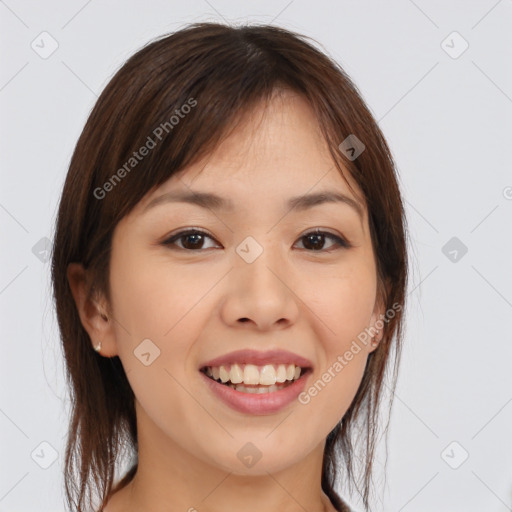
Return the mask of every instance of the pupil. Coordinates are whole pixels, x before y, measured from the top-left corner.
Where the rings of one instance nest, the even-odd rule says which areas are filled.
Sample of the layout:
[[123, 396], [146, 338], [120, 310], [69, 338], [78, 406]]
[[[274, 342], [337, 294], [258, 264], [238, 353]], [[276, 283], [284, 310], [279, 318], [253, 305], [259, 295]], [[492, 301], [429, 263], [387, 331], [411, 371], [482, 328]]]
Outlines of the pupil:
[[[196, 238], [195, 243], [190, 244], [188, 244], [192, 246], [192, 248], [196, 248], [201, 245], [202, 239], [201, 241], [202, 235], [200, 234], [190, 234], [185, 236], [185, 240], [189, 240], [192, 238]], [[187, 244], [188, 243], [184, 243], [185, 248]]]
[[313, 249], [321, 249], [321, 246], [323, 246], [323, 243], [319, 243], [319, 239], [323, 239], [323, 235], [319, 234], [312, 234], [306, 236], [306, 239], [314, 239], [317, 241], [313, 243]]

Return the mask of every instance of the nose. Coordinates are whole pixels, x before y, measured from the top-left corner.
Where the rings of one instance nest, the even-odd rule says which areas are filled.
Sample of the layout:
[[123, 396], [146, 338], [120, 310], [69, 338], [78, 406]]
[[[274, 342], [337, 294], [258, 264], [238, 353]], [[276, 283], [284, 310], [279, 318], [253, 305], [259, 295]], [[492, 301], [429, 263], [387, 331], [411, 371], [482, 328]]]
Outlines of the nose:
[[260, 330], [281, 329], [293, 325], [299, 317], [299, 299], [293, 289], [293, 282], [294, 278], [290, 269], [281, 258], [271, 256], [269, 250], [261, 253], [254, 261], [250, 262], [237, 254], [235, 254], [234, 268], [229, 274], [229, 283], [222, 309], [223, 320], [230, 325], [239, 327], [243, 324], [248, 328]]

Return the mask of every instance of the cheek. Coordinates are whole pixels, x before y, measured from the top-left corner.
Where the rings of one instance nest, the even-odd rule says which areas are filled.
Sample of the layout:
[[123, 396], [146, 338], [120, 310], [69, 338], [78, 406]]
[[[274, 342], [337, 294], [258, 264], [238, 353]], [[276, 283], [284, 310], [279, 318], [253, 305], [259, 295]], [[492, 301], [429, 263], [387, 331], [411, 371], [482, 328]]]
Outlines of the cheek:
[[[218, 280], [218, 276], [209, 272], [198, 273], [192, 266], [177, 269], [165, 261], [160, 261], [156, 258], [139, 258], [134, 250], [130, 256], [114, 263], [111, 274], [112, 298], [115, 309], [115, 332], [118, 352], [133, 390], [139, 401], [149, 408], [151, 404], [173, 404], [172, 408], [182, 407], [177, 403], [186, 398], [178, 383], [187, 380], [187, 362], [194, 347], [194, 341], [198, 339], [204, 329], [204, 323], [209, 317], [206, 310], [211, 306], [208, 293]], [[161, 412], [165, 417], [164, 406]]]
[[121, 260], [112, 258], [111, 274], [112, 300], [115, 307], [116, 319], [121, 323], [134, 339], [153, 338], [166, 342], [167, 338], [179, 328], [180, 324], [188, 322], [187, 316], [194, 308], [200, 299], [207, 294], [208, 290], [212, 285], [207, 277], [203, 280], [197, 278], [197, 273], [192, 270], [182, 269], [178, 270], [166, 261], [162, 261], [157, 258], [142, 257], [132, 250], [131, 255]]
[[369, 328], [376, 297], [376, 278], [373, 266], [369, 263], [348, 265], [336, 275], [324, 280], [324, 285], [314, 294], [310, 294], [312, 309], [317, 314], [316, 329], [316, 338], [321, 342], [317, 347], [317, 360], [320, 364], [315, 373], [315, 379], [311, 380], [303, 396], [302, 404], [311, 406], [313, 411], [322, 411], [324, 425], [333, 428], [349, 407], [361, 382], [363, 376], [368, 354], [367, 348], [370, 340], [365, 331]]
[[151, 418], [164, 429], [174, 418], [189, 415], [190, 397], [179, 383], [186, 382], [185, 365], [193, 340], [197, 338], [201, 326], [196, 317], [197, 300], [206, 294], [212, 283], [198, 281], [190, 272], [177, 272], [169, 266], [149, 258], [139, 258], [134, 250], [130, 256], [119, 260], [112, 259], [111, 276], [112, 301], [115, 307], [115, 333], [118, 352], [131, 387], [140, 405]]
[[321, 321], [316, 323], [318, 330], [317, 335], [318, 339], [323, 340], [324, 351], [330, 362], [345, 351], [357, 337], [369, 327], [376, 300], [376, 276], [372, 265], [362, 263], [344, 267], [336, 274], [317, 281], [317, 291], [309, 294], [313, 310]]

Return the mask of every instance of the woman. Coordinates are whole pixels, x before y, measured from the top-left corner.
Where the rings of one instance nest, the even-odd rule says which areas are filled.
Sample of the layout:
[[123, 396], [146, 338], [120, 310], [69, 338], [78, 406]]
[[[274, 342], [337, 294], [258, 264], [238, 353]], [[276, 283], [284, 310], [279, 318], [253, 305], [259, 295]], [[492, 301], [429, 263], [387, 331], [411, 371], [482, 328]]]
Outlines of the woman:
[[[351, 510], [335, 490], [340, 469], [358, 488], [368, 511], [375, 441], [378, 437], [378, 414], [385, 373], [394, 360], [395, 378], [400, 352], [407, 271], [405, 216], [392, 158], [384, 137], [356, 89], [340, 67], [301, 36], [274, 26], [231, 27], [212, 23], [194, 24], [145, 46], [126, 62], [102, 92], [77, 143], [62, 193], [54, 240], [52, 270], [55, 302], [73, 401], [66, 457], [66, 497], [73, 510], [83, 512], [97, 490], [102, 512], [190, 510]], [[132, 466], [116, 483], [116, 465], [124, 449], [131, 456]], [[364, 463], [358, 479], [353, 458]]]

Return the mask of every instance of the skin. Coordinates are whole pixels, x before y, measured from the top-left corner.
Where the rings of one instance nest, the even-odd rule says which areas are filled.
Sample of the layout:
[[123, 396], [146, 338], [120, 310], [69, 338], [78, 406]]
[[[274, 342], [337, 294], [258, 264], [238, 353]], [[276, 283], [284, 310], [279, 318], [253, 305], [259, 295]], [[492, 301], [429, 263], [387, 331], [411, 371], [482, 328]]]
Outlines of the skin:
[[[211, 358], [242, 348], [290, 350], [313, 361], [314, 371], [307, 381], [306, 390], [347, 351], [359, 333], [374, 325], [384, 311], [377, 298], [377, 276], [366, 207], [356, 183], [344, 172], [357, 196], [351, 191], [333, 163], [310, 106], [300, 96], [288, 92], [253, 110], [208, 158], [188, 168], [148, 194], [116, 227], [113, 237], [110, 279], [113, 302], [85, 300], [84, 269], [78, 264], [69, 265], [68, 276], [80, 316], [94, 346], [102, 340], [101, 356], [119, 356], [135, 394], [139, 444], [139, 469], [133, 481], [109, 500], [104, 512], [165, 511], [249, 512], [306, 510], [316, 512], [335, 509], [321, 489], [322, 458], [326, 437], [349, 408], [361, 381], [371, 344], [360, 344], [361, 350], [307, 405], [296, 401], [277, 413], [259, 416], [242, 414], [223, 404], [210, 393], [197, 369]], [[215, 211], [184, 203], [163, 203], [144, 212], [145, 205], [166, 191], [209, 191], [235, 201], [234, 212]], [[361, 203], [363, 219], [346, 203], [326, 203], [302, 212], [286, 211], [285, 199], [322, 190], [336, 190]], [[263, 253], [250, 265], [234, 250], [249, 235], [263, 247]], [[147, 367], [132, 352], [147, 337], [160, 349], [160, 356]], [[263, 454], [252, 468], [244, 467], [236, 453], [249, 441]], [[175, 249], [161, 243], [184, 228], [197, 228], [210, 234], [201, 242], [187, 236], [175, 241]], [[332, 238], [306, 239], [304, 235], [317, 227], [350, 241], [351, 248], [340, 247]]]

